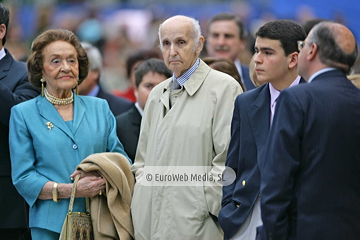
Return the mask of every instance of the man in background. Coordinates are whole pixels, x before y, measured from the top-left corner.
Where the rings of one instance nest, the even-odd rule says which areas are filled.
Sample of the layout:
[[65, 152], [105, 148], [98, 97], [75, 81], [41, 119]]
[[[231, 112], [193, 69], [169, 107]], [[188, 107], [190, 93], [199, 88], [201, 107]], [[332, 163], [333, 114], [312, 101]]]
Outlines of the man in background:
[[113, 93], [117, 96], [125, 98], [134, 103], [138, 100], [136, 100], [135, 91], [135, 68], [142, 62], [148, 59], [153, 58], [161, 58], [160, 55], [161, 55], [157, 50], [149, 49], [147, 50], [138, 50], [131, 53], [128, 57], [126, 61], [126, 71], [129, 84], [128, 88], [124, 91], [114, 91]]
[[153, 58], [153, 59], [146, 60], [138, 65], [135, 69], [135, 94], [137, 101], [129, 110], [122, 114], [116, 117], [117, 129], [117, 135], [124, 147], [125, 152], [126, 152], [132, 161], [134, 161], [139, 137], [140, 131], [140, 126], [143, 113], [147, 99], [152, 89], [161, 82], [171, 77], [172, 73], [166, 66], [163, 60]]
[[221, 13], [216, 15], [209, 21], [208, 26], [207, 36], [206, 43], [206, 48], [208, 56], [218, 58], [222, 57], [230, 59], [234, 62], [238, 70], [242, 80], [247, 90], [255, 88], [249, 76], [249, 68], [241, 63], [240, 64], [239, 55], [245, 48], [246, 43], [245, 38], [245, 33], [243, 24], [239, 18], [232, 14], [228, 13]]
[[6, 37], [8, 29], [10, 14], [8, 8], [0, 4], [0, 207], [0, 239], [5, 240], [17, 240], [30, 239], [30, 232], [28, 228], [28, 205], [13, 186], [11, 178], [11, 168], [8, 138], [9, 130], [10, 109], [17, 104], [35, 97], [39, 95], [40, 91], [33, 88], [28, 81], [26, 65], [21, 62], [15, 61], [10, 53], [4, 47], [6, 41]]
[[96, 47], [91, 44], [86, 42], [80, 43], [87, 53], [90, 63], [90, 67], [89, 72], [87, 76], [84, 80], [78, 87], [79, 94], [82, 95], [92, 96], [104, 99], [108, 102], [110, 109], [115, 116], [119, 115], [123, 113], [128, 110], [132, 106], [131, 102], [126, 99], [115, 96], [108, 92], [103, 89], [100, 85], [100, 81], [103, 62], [102, 61], [102, 57], [100, 51]]

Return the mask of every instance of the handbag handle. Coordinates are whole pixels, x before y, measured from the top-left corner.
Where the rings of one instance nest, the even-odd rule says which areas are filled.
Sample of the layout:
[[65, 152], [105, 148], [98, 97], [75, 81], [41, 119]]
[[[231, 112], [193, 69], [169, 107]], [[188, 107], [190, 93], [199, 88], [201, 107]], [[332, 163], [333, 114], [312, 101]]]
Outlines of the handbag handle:
[[[71, 213], [73, 209], [73, 205], [75, 197], [77, 185], [79, 180], [81, 176], [81, 174], [77, 174], [79, 175], [76, 175], [73, 185], [71, 195], [69, 206], [68, 212]], [[89, 200], [86, 196], [85, 201], [86, 199], [86, 213], [88, 214], [90, 213], [89, 208], [90, 210], [89, 205]]]

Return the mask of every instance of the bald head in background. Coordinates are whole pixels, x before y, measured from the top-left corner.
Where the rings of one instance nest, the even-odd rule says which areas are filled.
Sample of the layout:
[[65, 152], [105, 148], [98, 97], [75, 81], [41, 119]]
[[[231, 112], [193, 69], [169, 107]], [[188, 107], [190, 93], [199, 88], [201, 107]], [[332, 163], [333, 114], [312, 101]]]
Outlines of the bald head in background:
[[310, 31], [308, 36], [303, 43], [305, 43], [299, 54], [298, 73], [307, 80], [316, 72], [322, 69], [330, 67], [339, 69], [348, 74], [355, 61], [358, 53], [356, 41], [354, 35], [348, 28], [341, 24], [327, 21], [323, 21], [318, 24]]

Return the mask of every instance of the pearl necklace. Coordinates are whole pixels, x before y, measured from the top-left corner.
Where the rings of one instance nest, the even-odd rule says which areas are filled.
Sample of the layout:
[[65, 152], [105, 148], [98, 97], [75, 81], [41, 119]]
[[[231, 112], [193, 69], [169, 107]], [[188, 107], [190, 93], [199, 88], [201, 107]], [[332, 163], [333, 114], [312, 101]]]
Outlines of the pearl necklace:
[[45, 96], [48, 101], [54, 105], [66, 105], [72, 103], [74, 99], [73, 97], [73, 93], [71, 90], [71, 96], [68, 98], [58, 98], [54, 96], [49, 94], [46, 88], [44, 88], [44, 90]]

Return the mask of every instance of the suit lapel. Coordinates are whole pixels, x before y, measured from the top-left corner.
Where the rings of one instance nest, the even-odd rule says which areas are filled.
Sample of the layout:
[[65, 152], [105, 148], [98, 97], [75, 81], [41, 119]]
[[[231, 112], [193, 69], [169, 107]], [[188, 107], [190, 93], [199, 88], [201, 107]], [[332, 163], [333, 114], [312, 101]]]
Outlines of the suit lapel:
[[250, 105], [248, 109], [249, 119], [252, 130], [256, 144], [259, 149], [263, 147], [265, 143], [268, 133], [270, 126], [270, 95], [268, 85], [267, 83], [260, 92], [253, 104]]
[[141, 121], [142, 117], [135, 106], [136, 105], [134, 105], [129, 112], [129, 117], [132, 128], [135, 135], [137, 137], [139, 136], [140, 130]]
[[135, 104], [131, 109], [129, 113], [130, 117], [130, 121], [132, 125], [139, 126], [141, 122], [141, 118], [142, 118], [139, 112], [135, 106]]
[[74, 120], [73, 129], [74, 135], [75, 135], [81, 123], [85, 113], [85, 107], [79, 97], [75, 93], [74, 95]]
[[7, 76], [10, 69], [11, 64], [13, 60], [12, 56], [10, 54], [7, 50], [5, 50], [6, 54], [4, 58], [0, 60], [0, 80], [1, 80]]
[[40, 97], [38, 103], [37, 101], [37, 106], [39, 110], [40, 115], [44, 118], [49, 122], [51, 122], [53, 126], [58, 128], [62, 131], [72, 139], [74, 140], [73, 134], [72, 133], [69, 129], [59, 113], [57, 111], [55, 107], [49, 102], [47, 100], [45, 97]]

